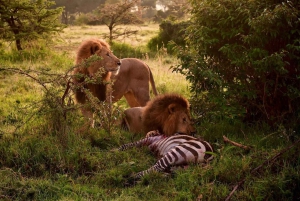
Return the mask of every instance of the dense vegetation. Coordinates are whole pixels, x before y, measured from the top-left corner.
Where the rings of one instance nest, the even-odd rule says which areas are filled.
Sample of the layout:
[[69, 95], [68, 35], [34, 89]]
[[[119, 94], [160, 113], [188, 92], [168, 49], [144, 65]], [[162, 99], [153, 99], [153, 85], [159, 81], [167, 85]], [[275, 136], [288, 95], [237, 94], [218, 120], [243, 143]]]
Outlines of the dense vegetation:
[[299, 41], [300, 33], [300, 23], [299, 19], [300, 13], [300, 6], [299, 1], [289, 1], [283, 2], [275, 0], [261, 1], [220, 0], [196, 1], [191, 0], [192, 14], [191, 24], [186, 32], [187, 48], [180, 52], [181, 65], [176, 70], [182, 72], [191, 82], [195, 101], [205, 100], [205, 108], [215, 111], [214, 115], [221, 118], [242, 119], [248, 122], [264, 121], [270, 125], [276, 127], [283, 125], [289, 128], [299, 129], [300, 118], [299, 114], [300, 82], [299, 76], [300, 68], [300, 45]]
[[[176, 168], [172, 174], [150, 174], [134, 185], [130, 181], [130, 177], [133, 173], [146, 169], [155, 163], [156, 159], [147, 149], [134, 149], [123, 152], [115, 151], [122, 144], [142, 138], [119, 128], [118, 122], [126, 105], [124, 99], [114, 105], [104, 104], [95, 104], [97, 127], [93, 128], [84, 127], [84, 120], [78, 110], [78, 105], [74, 104], [71, 90], [72, 84], [68, 82], [73, 67], [75, 50], [84, 38], [100, 36], [104, 30], [108, 31], [105, 26], [93, 27], [86, 26], [76, 27], [69, 27], [54, 41], [25, 41], [26, 49], [18, 52], [14, 45], [1, 40], [0, 57], [0, 200], [167, 200], [224, 200], [228, 197], [232, 200], [300, 200], [300, 160], [299, 131], [296, 126], [299, 120], [298, 113], [299, 108], [295, 101], [299, 99], [298, 56], [299, 39], [298, 22], [293, 15], [299, 16], [299, 4], [272, 4], [271, 0], [267, 4], [257, 1], [213, 0], [207, 1], [191, 0], [192, 9], [190, 25], [186, 31], [188, 49], [178, 49], [181, 64], [174, 69], [186, 76], [170, 72], [170, 66], [176, 66], [178, 61], [167, 52], [157, 49], [149, 50], [146, 46], [153, 34], [153, 29], [141, 30], [136, 42], [130, 38], [130, 45], [116, 42], [112, 44], [113, 52], [120, 57], [137, 57], [145, 60], [152, 70], [159, 93], [178, 92], [191, 100], [197, 135], [210, 142], [215, 150], [215, 161], [205, 166], [191, 165], [186, 168]], [[274, 82], [271, 78], [274, 74], [278, 75], [276, 96], [284, 96], [280, 99], [283, 103], [290, 98], [292, 111], [281, 118], [273, 117], [270, 122], [265, 116], [271, 114], [268, 109], [260, 113], [254, 106], [260, 104], [260, 90], [265, 90], [266, 106], [273, 109], [268, 103], [274, 94]], [[157, 39], [165, 38], [163, 31], [177, 27], [177, 22], [164, 22], [164, 29], [158, 30], [158, 25], [154, 26]], [[231, 140], [250, 147], [246, 149], [225, 143], [222, 139], [224, 135]], [[272, 42], [269, 49], [265, 49], [268, 39], [283, 41], [287, 44]], [[246, 80], [247, 86], [242, 80], [250, 71], [252, 78]], [[248, 117], [247, 105], [252, 106]], [[295, 69], [295, 73], [291, 74], [288, 69]], [[284, 27], [286, 34], [280, 33]], [[263, 80], [265, 88], [260, 87]], [[253, 22], [249, 23], [249, 14]], [[151, 23], [142, 28], [151, 27]], [[283, 89], [287, 89], [289, 93], [284, 93]], [[179, 36], [177, 31], [172, 36]], [[252, 88], [252, 84], [258, 87]]]
[[36, 1], [20, 0], [16, 1], [4, 0], [0, 0], [0, 38], [9, 41], [14, 41], [18, 50], [23, 50], [22, 43], [25, 41], [30, 41], [35, 40], [41, 38], [49, 40], [52, 33], [56, 33], [61, 31], [65, 27], [60, 23], [59, 23], [58, 19], [61, 14], [63, 9], [59, 7], [55, 9], [51, 9], [51, 6], [55, 3], [51, 1], [42, 0]]
[[169, 54], [173, 54], [174, 53], [174, 49], [176, 46], [180, 46], [184, 47], [186, 43], [185, 42], [185, 34], [184, 36], [185, 30], [189, 24], [189, 22], [182, 21], [178, 22], [179, 21], [164, 20], [166, 21], [161, 22], [159, 26], [160, 30], [157, 36], [152, 38], [148, 43], [147, 46], [150, 50], [155, 51], [159, 50], [162, 48], [166, 48]]

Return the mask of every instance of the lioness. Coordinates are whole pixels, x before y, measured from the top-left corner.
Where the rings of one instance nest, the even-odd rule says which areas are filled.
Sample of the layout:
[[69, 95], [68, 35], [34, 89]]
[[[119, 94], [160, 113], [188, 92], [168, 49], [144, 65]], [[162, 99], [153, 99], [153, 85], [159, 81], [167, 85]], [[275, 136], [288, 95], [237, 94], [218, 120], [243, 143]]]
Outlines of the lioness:
[[157, 93], [152, 73], [148, 65], [142, 61], [138, 59], [132, 58], [125, 58], [121, 60], [122, 64], [119, 74], [111, 76], [115, 81], [112, 87], [113, 92], [112, 93], [112, 101], [115, 102], [122, 98], [123, 95], [126, 99], [130, 107], [134, 107], [145, 106], [150, 99], [149, 84], [150, 81], [152, 88], [153, 92], [156, 97]]
[[[88, 39], [90, 40], [83, 41], [79, 48], [78, 48], [76, 60], [76, 64], [78, 67], [74, 68], [73, 73], [73, 81], [76, 87], [75, 92], [75, 99], [77, 103], [84, 104], [88, 101], [90, 101], [84, 89], [88, 89], [92, 95], [96, 97], [101, 101], [105, 101], [107, 98], [107, 83], [110, 79], [111, 75], [117, 75], [119, 71], [121, 65], [121, 61], [111, 52], [109, 44], [102, 40], [96, 39]], [[83, 115], [91, 120], [92, 120], [93, 114], [92, 109], [85, 106], [81, 108], [81, 110]], [[97, 79], [98, 74], [101, 69], [104, 69], [104, 73], [101, 74], [101, 82], [99, 83], [85, 82], [87, 78], [91, 79], [93, 78]], [[85, 60], [93, 55], [97, 55], [102, 58], [89, 64], [84, 64]]]

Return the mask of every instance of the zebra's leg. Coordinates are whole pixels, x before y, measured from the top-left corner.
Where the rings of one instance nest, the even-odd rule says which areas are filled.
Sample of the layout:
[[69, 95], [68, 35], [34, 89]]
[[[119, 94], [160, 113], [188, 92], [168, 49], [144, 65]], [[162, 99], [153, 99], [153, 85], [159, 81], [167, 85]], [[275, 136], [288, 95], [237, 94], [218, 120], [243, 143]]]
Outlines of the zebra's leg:
[[136, 144], [139, 142], [134, 142], [126, 144], [125, 144], [119, 147], [118, 150], [119, 151], [123, 151], [134, 147], [138, 145]]
[[136, 147], [140, 147], [149, 145], [151, 142], [152, 144], [152, 142], [151, 138], [144, 138], [138, 141], [126, 144], [123, 145], [118, 148], [119, 151], [123, 151], [130, 148]]
[[156, 163], [155, 165], [146, 170], [136, 173], [134, 176], [135, 179], [139, 179], [148, 174], [152, 172], [161, 172], [165, 170]]
[[148, 137], [144, 138], [138, 141], [122, 145], [122, 146], [117, 149], [120, 151], [121, 151], [134, 147], [138, 147], [147, 146], [158, 140], [162, 139], [165, 137], [162, 135], [156, 135], [158, 136]]
[[164, 172], [170, 170], [171, 166], [176, 163], [176, 157], [173, 156], [175, 155], [171, 153], [173, 152], [169, 152], [166, 154], [160, 159], [156, 162], [156, 164], [148, 169], [137, 173], [134, 177], [138, 179], [152, 172]]

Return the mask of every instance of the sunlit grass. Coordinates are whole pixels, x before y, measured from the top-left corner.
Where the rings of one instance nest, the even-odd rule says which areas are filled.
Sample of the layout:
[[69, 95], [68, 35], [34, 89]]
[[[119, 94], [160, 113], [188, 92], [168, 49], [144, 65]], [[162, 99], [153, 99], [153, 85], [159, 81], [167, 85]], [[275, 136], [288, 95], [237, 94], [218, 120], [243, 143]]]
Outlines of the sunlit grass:
[[[107, 26], [103, 25], [98, 25], [96, 26], [70, 26], [64, 29], [63, 33], [60, 34], [58, 38], [60, 42], [54, 47], [59, 51], [67, 51], [71, 55], [75, 57], [76, 53], [76, 49], [82, 41], [88, 39], [92, 38], [96, 38], [103, 39], [108, 41], [108, 39], [102, 36], [109, 34], [109, 30]], [[144, 45], [154, 36], [158, 33], [159, 28], [158, 24], [147, 24], [145, 25], [136, 25], [116, 26], [122, 28], [126, 28], [130, 30], [138, 30], [138, 33], [128, 38], [126, 37], [117, 39], [116, 41], [128, 44], [134, 47], [141, 46], [139, 45]]]
[[[133, 149], [122, 152], [114, 151], [122, 144], [136, 140], [142, 137], [117, 128], [110, 134], [98, 127], [85, 130], [80, 130], [84, 121], [79, 112], [75, 110], [69, 111], [65, 122], [59, 122], [60, 112], [59, 108], [51, 107], [41, 112], [34, 110], [30, 112], [30, 108], [37, 109], [44, 96], [44, 91], [40, 84], [31, 78], [9, 71], [1, 70], [0, 75], [0, 190], [0, 199], [7, 200], [116, 200], [120, 201], [151, 200], [160, 200], [164, 201], [175, 200], [224, 200], [238, 182], [245, 178], [245, 183], [234, 194], [231, 200], [299, 200], [300, 167], [299, 148], [296, 147], [272, 163], [266, 165], [254, 175], [251, 171], [292, 143], [289, 134], [284, 130], [272, 131], [265, 125], [253, 126], [245, 125], [239, 122], [228, 122], [220, 120], [213, 122], [201, 121], [196, 127], [198, 132], [196, 136], [202, 137], [213, 145], [216, 153], [215, 158], [211, 163], [205, 166], [191, 165], [186, 168], [177, 168], [173, 175], [154, 174], [148, 175], [134, 186], [128, 186], [128, 179], [132, 174], [146, 169], [153, 165], [157, 160], [147, 148], [139, 149]], [[39, 50], [29, 50], [22, 53], [12, 52], [9, 48], [1, 52], [0, 63], [0, 68], [19, 68], [23, 70], [31, 70], [63, 74], [74, 65], [76, 49], [82, 40], [92, 37], [101, 38], [101, 33], [107, 33], [108, 29], [104, 26], [74, 26], [66, 28], [64, 32], [51, 43], [41, 44], [48, 47]], [[155, 80], [158, 93], [166, 93], [175, 92], [190, 98], [189, 84], [183, 75], [172, 72], [170, 67], [176, 65], [178, 61], [166, 52], [159, 50], [148, 57], [140, 58], [150, 66]], [[143, 47], [151, 37], [158, 32], [158, 24], [141, 25], [137, 40], [128, 39], [124, 41], [134, 47]], [[234, 141], [253, 147], [249, 152], [240, 148], [224, 143], [222, 139], [223, 134]], [[126, 108], [126, 103], [123, 99], [116, 104]], [[65, 128], [64, 132], [59, 132], [58, 126]], [[32, 113], [34, 118], [26, 122]], [[42, 75], [32, 74], [41, 78]], [[48, 84], [49, 89], [54, 89]]]

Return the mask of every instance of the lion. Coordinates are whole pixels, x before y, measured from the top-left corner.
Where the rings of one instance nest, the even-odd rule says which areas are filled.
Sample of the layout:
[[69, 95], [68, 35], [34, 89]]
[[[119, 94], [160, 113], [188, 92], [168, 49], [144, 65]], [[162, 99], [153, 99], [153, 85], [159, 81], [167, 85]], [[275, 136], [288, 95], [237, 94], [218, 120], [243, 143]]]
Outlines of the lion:
[[122, 128], [126, 128], [132, 133], [142, 133], [143, 131], [142, 118], [142, 114], [145, 107], [131, 107], [133, 108], [126, 109], [124, 112], [124, 116], [125, 116], [122, 123]]
[[[76, 60], [76, 66], [73, 71], [73, 81], [75, 85], [75, 99], [76, 103], [85, 104], [88, 99], [88, 94], [84, 93], [87, 88], [92, 95], [96, 97], [101, 101], [107, 100], [107, 83], [112, 75], [117, 75], [119, 71], [121, 65], [121, 61], [111, 52], [109, 44], [102, 40], [96, 39], [88, 39], [90, 40], [83, 41], [79, 48], [78, 48]], [[81, 108], [81, 111], [84, 116], [92, 120], [93, 114], [92, 109], [85, 106]], [[90, 58], [92, 55], [96, 55], [102, 58], [96, 61], [92, 61], [91, 64], [85, 64], [86, 59]], [[101, 81], [96, 83], [86, 82], [87, 78], [92, 79], [97, 79], [100, 71], [104, 71], [101, 75]]]
[[194, 135], [195, 131], [190, 115], [190, 106], [188, 100], [181, 96], [177, 94], [171, 93], [173, 94], [166, 94], [157, 96], [147, 103], [145, 107], [136, 107], [125, 110], [125, 121], [130, 132], [137, 133], [141, 133], [145, 134], [151, 131], [157, 130], [159, 134], [160, 133], [169, 136], [176, 134], [181, 134]]
[[149, 83], [151, 84], [153, 93], [157, 97], [157, 92], [154, 81], [152, 73], [148, 65], [142, 61], [138, 59], [132, 58], [125, 58], [121, 60], [122, 66], [118, 74], [111, 77], [114, 82], [112, 88], [112, 102], [116, 102], [124, 96], [127, 102], [130, 107], [141, 107], [145, 106], [148, 101], [150, 100]]

